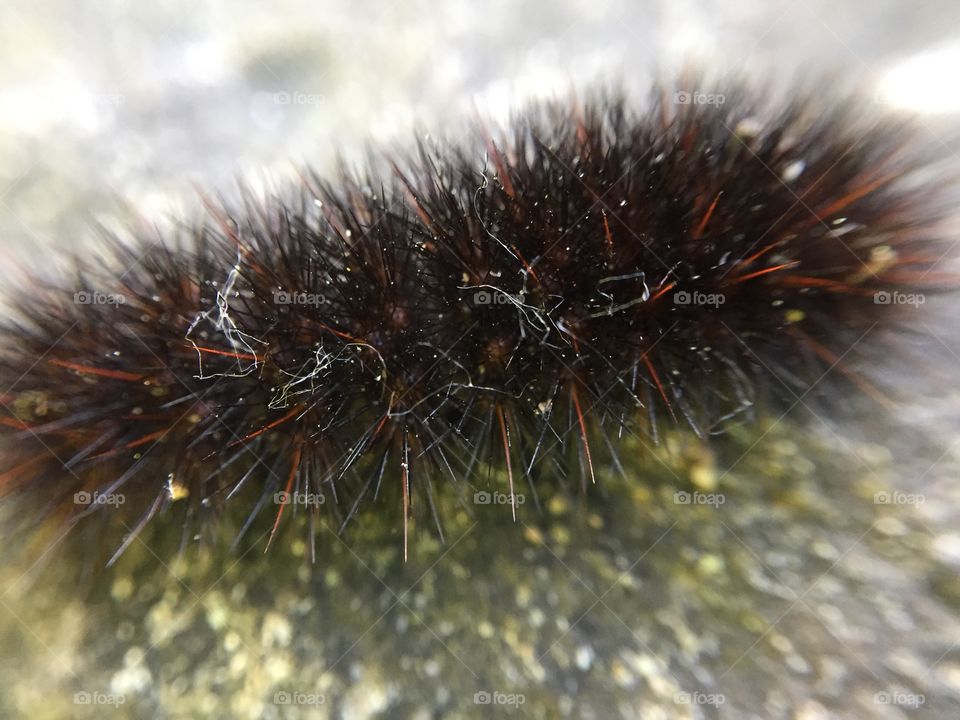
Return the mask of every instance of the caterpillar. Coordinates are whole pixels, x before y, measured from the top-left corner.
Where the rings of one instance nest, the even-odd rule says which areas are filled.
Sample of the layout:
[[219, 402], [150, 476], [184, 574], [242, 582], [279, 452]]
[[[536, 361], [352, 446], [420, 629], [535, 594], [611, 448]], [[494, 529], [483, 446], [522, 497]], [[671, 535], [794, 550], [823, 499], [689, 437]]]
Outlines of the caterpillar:
[[598, 463], [617, 464], [625, 435], [656, 445], [665, 426], [682, 426], [704, 439], [804, 396], [820, 385], [886, 402], [884, 392], [851, 367], [876, 327], [896, 324], [913, 299], [950, 288], [950, 179], [908, 118], [865, 114], [863, 98], [839, 98], [826, 107], [801, 93], [775, 107], [735, 81], [709, 94], [658, 88], [643, 104], [608, 89], [579, 100], [534, 103], [502, 129], [477, 121], [456, 141], [422, 137], [408, 150], [372, 158], [364, 168], [344, 164], [332, 178], [306, 168], [286, 193], [227, 201], [204, 197], [205, 215], [162, 233], [103, 237], [104, 263], [78, 256], [72, 284], [33, 278], [30, 293], [2, 323], [0, 422], [3, 449], [0, 494], [29, 508], [24, 517], [55, 515], [68, 524], [109, 506], [129, 528], [118, 555], [153, 518], [180, 511], [185, 528], [203, 527], [239, 494], [252, 499], [244, 529], [263, 513], [272, 517], [268, 548], [291, 505], [304, 504], [311, 524], [325, 512], [340, 530], [385, 495], [402, 530], [405, 558], [411, 513], [425, 513], [443, 536], [436, 494], [470, 495], [489, 473], [515, 518], [520, 483], [536, 498], [559, 482], [586, 489], [596, 483]]

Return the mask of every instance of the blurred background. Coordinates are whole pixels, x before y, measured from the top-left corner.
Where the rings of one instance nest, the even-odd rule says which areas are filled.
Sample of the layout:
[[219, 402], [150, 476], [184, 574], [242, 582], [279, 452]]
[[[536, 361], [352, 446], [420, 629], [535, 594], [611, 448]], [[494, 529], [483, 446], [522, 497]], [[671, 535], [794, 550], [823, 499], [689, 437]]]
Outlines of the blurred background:
[[152, 219], [196, 200], [195, 187], [229, 192], [239, 178], [251, 182], [288, 177], [294, 165], [306, 161], [323, 168], [340, 150], [348, 154], [368, 139], [383, 144], [406, 139], [413, 124], [455, 133], [457, 118], [475, 110], [501, 118], [526, 97], [569, 93], [570, 89], [605, 80], [644, 93], [653, 79], [676, 70], [683, 61], [698, 61], [711, 69], [789, 81], [798, 73], [809, 76], [825, 69], [878, 96], [881, 102], [935, 112], [960, 109], [960, 6], [951, 0], [897, 1], [776, 0], [772, 1], [674, 0], [632, 2], [617, 0], [389, 2], [307, 0], [139, 3], [104, 0], [79, 5], [63, 0], [9, 0], [0, 6], [0, 237], [5, 251], [78, 245], [87, 234], [90, 217], [115, 216], [121, 199]]
[[[346, 546], [326, 535], [324, 562], [310, 570], [302, 542], [229, 560], [205, 554], [167, 565], [177, 546], [161, 536], [132, 547], [109, 575], [74, 577], [79, 541], [0, 574], [0, 717], [522, 717], [767, 718], [960, 717], [960, 532], [960, 458], [957, 451], [959, 335], [947, 315], [914, 345], [918, 353], [935, 356], [939, 374], [902, 366], [890, 370], [902, 386], [927, 380], [925, 391], [891, 417], [848, 424], [799, 412], [759, 436], [729, 437], [709, 452], [674, 437], [657, 457], [628, 470], [643, 481], [618, 485], [608, 472], [605, 501], [594, 505], [563, 497], [520, 528], [489, 512], [479, 533], [469, 519], [451, 514], [448, 547], [421, 536], [410, 564], [398, 562], [395, 516]], [[602, 81], [638, 94], [687, 63], [789, 86], [824, 72], [874, 98], [877, 112], [916, 111], [944, 157], [960, 157], [960, 4], [953, 0], [661, 0], [521, 0], [388, 2], [309, 0], [174, 2], [4, 0], [0, 11], [0, 277], [20, 264], [45, 273], [69, 266], [69, 254], [92, 248], [91, 224], [138, 214], [152, 223], [197, 210], [197, 191], [232, 194], [240, 180], [260, 191], [290, 178], [306, 162], [322, 170], [371, 143], [389, 147], [407, 144], [415, 127], [456, 135], [460, 118], [476, 112], [501, 119], [529, 98], [566, 95]], [[722, 507], [675, 507], [674, 492], [713, 489], [718, 477], [729, 501]], [[920, 494], [925, 502], [877, 504], [878, 493]]]

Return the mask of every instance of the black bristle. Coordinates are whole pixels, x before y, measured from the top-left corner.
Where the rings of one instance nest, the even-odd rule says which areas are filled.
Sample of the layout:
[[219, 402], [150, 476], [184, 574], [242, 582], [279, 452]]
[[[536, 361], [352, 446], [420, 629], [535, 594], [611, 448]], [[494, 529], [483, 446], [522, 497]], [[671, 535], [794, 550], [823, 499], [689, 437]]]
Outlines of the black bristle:
[[5, 455], [0, 486], [4, 495], [20, 495], [73, 516], [115, 496], [123, 497], [130, 531], [181, 500], [192, 518], [213, 512], [243, 485], [261, 494], [255, 512], [274, 510], [276, 532], [285, 506], [275, 493], [316, 494], [341, 530], [389, 484], [403, 500], [402, 523], [415, 508], [440, 527], [432, 496], [471, 478], [481, 463], [496, 469], [507, 493], [521, 482], [542, 494], [543, 470], [557, 463], [578, 485], [594, 483], [600, 455], [614, 463], [624, 433], [657, 439], [657, 425], [679, 423], [705, 437], [752, 416], [761, 400], [788, 406], [833, 369], [830, 380], [883, 401], [883, 392], [847, 368], [847, 357], [877, 325], [894, 322], [897, 308], [883, 299], [930, 292], [955, 282], [936, 267], [951, 243], [941, 228], [949, 199], [919, 150], [915, 126], [890, 118], [862, 127], [855, 99], [811, 115], [811, 99], [799, 98], [780, 111], [761, 110], [733, 88], [722, 105], [672, 104], [662, 92], [639, 114], [620, 96], [602, 94], [583, 104], [537, 105], [499, 135], [478, 126], [460, 145], [421, 141], [410, 159], [328, 181], [311, 173], [286, 197], [208, 204], [208, 218], [163, 238], [114, 243], [110, 268], [84, 263], [72, 288], [45, 286], [4, 323], [0, 378]]

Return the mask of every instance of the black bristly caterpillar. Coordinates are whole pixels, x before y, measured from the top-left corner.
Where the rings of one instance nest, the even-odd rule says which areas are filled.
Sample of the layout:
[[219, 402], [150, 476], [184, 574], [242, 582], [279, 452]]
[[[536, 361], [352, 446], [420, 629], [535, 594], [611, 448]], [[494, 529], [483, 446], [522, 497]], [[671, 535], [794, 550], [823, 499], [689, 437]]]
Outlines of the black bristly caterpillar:
[[290, 497], [318, 496], [341, 529], [388, 484], [398, 489], [405, 556], [411, 508], [434, 508], [434, 494], [470, 483], [480, 465], [497, 467], [511, 499], [521, 478], [536, 492], [550, 468], [592, 484], [600, 457], [616, 460], [618, 441], [626, 432], [657, 440], [658, 425], [678, 422], [704, 438], [753, 415], [760, 400], [789, 403], [826, 379], [882, 399], [880, 391], [848, 367], [847, 356], [877, 324], [892, 322], [902, 301], [956, 282], [941, 265], [952, 240], [942, 229], [950, 199], [911, 121], [888, 117], [861, 124], [862, 101], [799, 97], [778, 109], [766, 108], [732, 86], [719, 104], [661, 90], [640, 110], [619, 94], [598, 93], [585, 102], [542, 103], [518, 117], [508, 129], [490, 131], [479, 122], [461, 143], [421, 140], [413, 153], [328, 180], [308, 171], [286, 196], [207, 203], [206, 219], [160, 237], [108, 242], [113, 260], [106, 268], [80, 260], [74, 286], [37, 285], [2, 325], [0, 427], [4, 433], [0, 493], [71, 520], [115, 499], [129, 517], [129, 542], [150, 519], [171, 506], [185, 507], [189, 517], [214, 512], [243, 486], [260, 492], [250, 518], [273, 507], [272, 541]]

